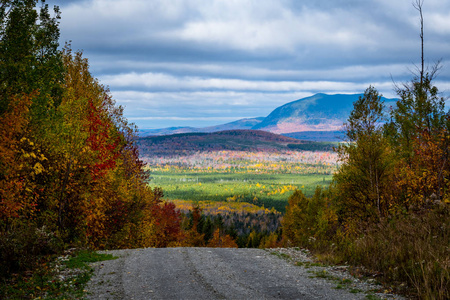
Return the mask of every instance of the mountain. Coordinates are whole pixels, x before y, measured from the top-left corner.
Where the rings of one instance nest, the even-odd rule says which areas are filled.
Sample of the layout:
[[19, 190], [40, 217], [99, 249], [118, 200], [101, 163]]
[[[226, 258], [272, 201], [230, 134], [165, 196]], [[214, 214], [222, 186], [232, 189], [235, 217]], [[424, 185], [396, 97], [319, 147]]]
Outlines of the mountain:
[[[307, 140], [325, 140], [331, 137], [329, 131], [339, 131], [353, 109], [353, 104], [362, 94], [335, 94], [331, 95], [320, 93], [312, 96], [300, 99], [286, 104], [275, 109], [266, 118], [255, 118], [243, 119], [233, 122], [225, 124], [203, 128], [183, 127], [177, 127], [162, 129], [146, 130], [140, 131], [140, 136], [158, 135], [182, 133], [203, 132], [214, 132], [226, 130], [238, 130], [245, 129], [260, 130], [280, 134], [295, 134], [289, 136], [296, 137], [308, 135]], [[395, 99], [391, 99], [383, 98], [386, 107], [395, 105]], [[308, 134], [297, 134], [300, 132], [312, 132]], [[332, 140], [335, 140], [336, 136], [334, 136]]]
[[[315, 95], [297, 100], [286, 104], [277, 108], [268, 115], [263, 121], [251, 129], [260, 130], [283, 134], [297, 132], [314, 131], [318, 132], [325, 131], [337, 131], [341, 130], [343, 124], [347, 119], [353, 108], [353, 104], [362, 94], [335, 94], [331, 95], [320, 93]], [[388, 108], [391, 105], [395, 105], [395, 99], [382, 98]]]
[[352, 110], [353, 104], [361, 95], [359, 94], [350, 94], [352, 95], [341, 94], [329, 95], [320, 93], [309, 97], [303, 98], [286, 104], [277, 108], [273, 111], [260, 123], [253, 128], [277, 133], [286, 133], [308, 131], [335, 131], [340, 129]]

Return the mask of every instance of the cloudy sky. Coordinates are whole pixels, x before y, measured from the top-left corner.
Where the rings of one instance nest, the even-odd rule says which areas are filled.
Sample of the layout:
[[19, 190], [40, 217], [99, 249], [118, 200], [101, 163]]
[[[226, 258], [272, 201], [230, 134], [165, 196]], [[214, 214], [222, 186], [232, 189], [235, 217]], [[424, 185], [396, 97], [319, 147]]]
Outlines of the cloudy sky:
[[[90, 62], [92, 74], [109, 87], [117, 103], [125, 107], [125, 116], [141, 128], [160, 128], [172, 126], [204, 126], [221, 124], [242, 118], [266, 116], [275, 108], [286, 103], [317, 93], [361, 93], [371, 84], [387, 97], [394, 97], [392, 77], [397, 83], [411, 79], [411, 73], [420, 62], [419, 14], [412, 5], [412, 0], [159, 0], [98, 0], [58, 1], [47, 1], [50, 5], [57, 3], [62, 11], [60, 44], [72, 40], [72, 49], [82, 50]], [[438, 0], [425, 0], [423, 6], [425, 26], [425, 54], [427, 63], [432, 64], [441, 58], [443, 67], [435, 84], [446, 96], [450, 95], [450, 1]]]

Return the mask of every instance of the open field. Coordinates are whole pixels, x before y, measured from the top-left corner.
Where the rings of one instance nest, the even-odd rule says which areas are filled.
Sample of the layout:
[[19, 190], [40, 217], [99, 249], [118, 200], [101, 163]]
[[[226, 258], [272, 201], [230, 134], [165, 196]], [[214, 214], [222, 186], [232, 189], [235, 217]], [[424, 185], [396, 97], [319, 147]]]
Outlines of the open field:
[[269, 152], [216, 151], [218, 152], [197, 152], [182, 156], [168, 157], [155, 157], [147, 160], [151, 175], [150, 186], [155, 187], [162, 187], [166, 199], [173, 200], [185, 200], [191, 202], [203, 201], [224, 202], [242, 202], [255, 204], [269, 209], [273, 207], [278, 211], [284, 212], [287, 200], [294, 190], [301, 189], [307, 195], [312, 195], [317, 185], [325, 186], [329, 185], [333, 173], [336, 168], [336, 154], [328, 152], [317, 152], [295, 151]]
[[328, 185], [331, 179], [331, 175], [320, 175], [314, 174], [308, 175], [286, 174], [250, 174], [228, 173], [177, 173], [170, 170], [164, 171], [157, 171], [152, 173], [152, 178], [151, 185], [162, 187], [167, 200], [168, 199], [176, 199], [200, 201], [212, 201], [245, 202], [251, 203], [268, 208], [274, 207], [277, 211], [284, 211], [284, 206], [286, 206], [288, 197], [297, 189], [302, 189], [307, 195], [311, 195], [317, 185]]

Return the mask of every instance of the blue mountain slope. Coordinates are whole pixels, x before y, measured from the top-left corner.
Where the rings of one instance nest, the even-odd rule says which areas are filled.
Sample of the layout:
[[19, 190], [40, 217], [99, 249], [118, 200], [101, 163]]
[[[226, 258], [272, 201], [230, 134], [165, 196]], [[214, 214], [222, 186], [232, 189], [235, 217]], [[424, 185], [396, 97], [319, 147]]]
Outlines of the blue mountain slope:
[[[337, 94], [331, 95], [320, 93], [315, 95], [297, 100], [286, 104], [277, 108], [264, 119], [263, 121], [252, 128], [262, 130], [278, 133], [285, 133], [307, 131], [322, 131], [339, 130], [347, 119], [353, 107], [353, 103], [364, 94]], [[394, 100], [383, 98], [386, 104], [389, 104]]]
[[[250, 129], [267, 131], [280, 134], [304, 132], [335, 131], [340, 131], [344, 122], [347, 120], [353, 108], [353, 104], [362, 94], [337, 94], [331, 95], [320, 93], [312, 96], [300, 99], [286, 104], [275, 109], [266, 118], [255, 118], [243, 119], [220, 125], [201, 128], [185, 127], [175, 127], [162, 129], [140, 130], [140, 136], [159, 135], [163, 135], [194, 132], [214, 132], [228, 130]], [[391, 99], [383, 98], [386, 107], [395, 106], [395, 99]]]

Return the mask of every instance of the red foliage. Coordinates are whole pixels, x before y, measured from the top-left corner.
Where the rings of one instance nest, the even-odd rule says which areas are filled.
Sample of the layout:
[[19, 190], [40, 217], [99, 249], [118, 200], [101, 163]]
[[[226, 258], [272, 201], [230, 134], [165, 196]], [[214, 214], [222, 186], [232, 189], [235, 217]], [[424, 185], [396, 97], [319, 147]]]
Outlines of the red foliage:
[[120, 154], [119, 149], [120, 137], [115, 138], [111, 136], [111, 122], [106, 113], [104, 108], [95, 106], [92, 100], [89, 100], [88, 126], [89, 134], [87, 141], [87, 145], [96, 153], [95, 162], [90, 166], [91, 174], [94, 180], [102, 177], [106, 174], [107, 170], [112, 169], [116, 166], [116, 162]]
[[177, 241], [181, 233], [181, 215], [179, 211], [175, 209], [175, 204], [166, 202], [162, 203], [155, 201], [151, 209], [151, 213], [153, 217], [154, 223], [157, 229], [156, 236], [156, 247], [167, 247], [169, 243]]

